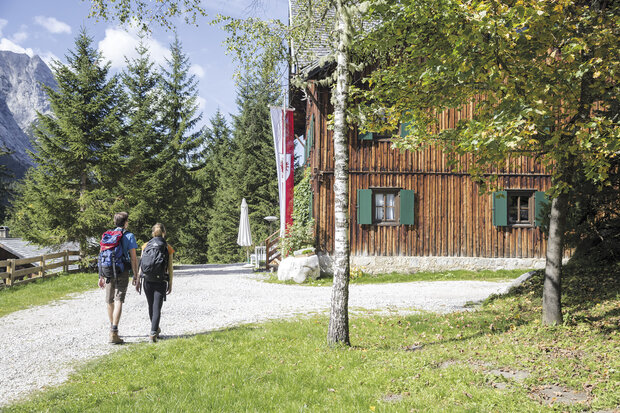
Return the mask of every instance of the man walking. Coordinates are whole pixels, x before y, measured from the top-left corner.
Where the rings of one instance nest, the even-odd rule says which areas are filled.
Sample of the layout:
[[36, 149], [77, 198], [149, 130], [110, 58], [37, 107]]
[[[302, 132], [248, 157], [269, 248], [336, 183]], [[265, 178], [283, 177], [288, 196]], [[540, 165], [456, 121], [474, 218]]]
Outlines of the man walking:
[[121, 238], [122, 258], [124, 265], [124, 270], [119, 274], [114, 277], [107, 279], [102, 276], [98, 279], [100, 288], [105, 288], [105, 298], [107, 305], [108, 314], [111, 326], [109, 343], [113, 344], [121, 344], [125, 341], [119, 337], [118, 330], [118, 326], [127, 289], [129, 280], [129, 265], [133, 273], [132, 284], [135, 286], [137, 282], [138, 266], [136, 250], [137, 244], [134, 234], [128, 231], [128, 212], [120, 212], [114, 215], [115, 230], [123, 233]]

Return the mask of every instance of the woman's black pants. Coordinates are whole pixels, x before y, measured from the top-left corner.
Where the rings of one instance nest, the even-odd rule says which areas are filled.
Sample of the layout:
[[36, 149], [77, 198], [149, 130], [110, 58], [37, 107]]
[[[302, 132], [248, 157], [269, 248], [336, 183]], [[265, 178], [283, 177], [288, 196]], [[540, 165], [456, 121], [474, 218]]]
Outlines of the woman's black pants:
[[143, 285], [148, 304], [149, 315], [151, 322], [151, 335], [157, 334], [159, 327], [162, 306], [166, 296], [167, 284], [166, 282], [151, 282], [145, 280]]

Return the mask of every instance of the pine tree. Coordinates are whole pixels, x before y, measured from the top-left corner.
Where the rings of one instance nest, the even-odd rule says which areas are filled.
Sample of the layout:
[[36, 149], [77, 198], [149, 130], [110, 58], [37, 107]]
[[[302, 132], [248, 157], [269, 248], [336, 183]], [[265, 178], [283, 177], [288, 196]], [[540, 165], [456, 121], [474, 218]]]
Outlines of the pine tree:
[[273, 81], [275, 77], [271, 71], [263, 69], [243, 82], [239, 90], [240, 115], [234, 118], [234, 139], [238, 154], [237, 167], [240, 196], [238, 204], [242, 203], [241, 198], [245, 197], [248, 202], [253, 239], [255, 244], [263, 242], [269, 234], [269, 225], [263, 218], [272, 215], [278, 215], [279, 208], [278, 195], [277, 172], [269, 107], [276, 104], [278, 97], [278, 85]]
[[139, 239], [150, 239], [150, 227], [159, 220], [159, 213], [155, 206], [164, 204], [165, 200], [158, 191], [159, 185], [153, 181], [160, 164], [157, 158], [163, 149], [162, 128], [159, 121], [158, 100], [159, 75], [153, 68], [154, 64], [150, 59], [148, 51], [143, 42], [144, 34], [140, 34], [140, 44], [136, 48], [139, 57], [127, 61], [127, 67], [122, 77], [128, 96], [128, 133], [123, 141], [123, 162], [126, 171], [119, 183], [121, 193], [127, 204], [127, 210], [131, 211], [132, 227]]
[[215, 193], [222, 179], [222, 170], [220, 166], [231, 153], [231, 132], [222, 113], [218, 110], [210, 120], [211, 126], [205, 129], [205, 147], [202, 154], [203, 166], [192, 174], [198, 187], [188, 200], [188, 210], [194, 212], [187, 217], [180, 241], [184, 247], [184, 256], [186, 261], [194, 263], [205, 263], [208, 259], [208, 251], [206, 247], [208, 245], [209, 223], [211, 217]]
[[123, 115], [124, 111], [124, 96], [117, 77], [109, 77], [109, 63], [102, 63], [102, 57], [92, 45], [92, 40], [83, 28], [75, 41], [75, 51], [70, 51], [67, 57], [67, 66], [55, 61], [52, 67], [59, 89], [45, 88], [50, 100], [52, 115], [38, 114], [38, 123], [34, 130], [35, 139], [33, 143], [35, 151], [32, 155], [36, 167], [30, 170], [18, 191], [18, 196], [12, 207], [12, 217], [14, 229], [25, 238], [42, 245], [52, 245], [69, 241], [79, 242], [82, 250], [86, 249], [87, 239], [97, 235], [107, 226], [116, 207], [116, 180], [121, 168], [119, 139], [124, 133]]
[[270, 79], [269, 72], [248, 74], [241, 80], [238, 93], [237, 103], [240, 115], [234, 117], [233, 130], [232, 151], [219, 162], [220, 180], [215, 195], [212, 216], [210, 221], [209, 250], [209, 262], [230, 262], [244, 259], [243, 251], [236, 243], [238, 232], [241, 199], [245, 197], [249, 207], [252, 236], [255, 244], [259, 244], [268, 236], [268, 224], [264, 220], [265, 216], [276, 214], [278, 207], [277, 174], [273, 148], [273, 141], [270, 122], [269, 105], [275, 103], [277, 95], [277, 88]]
[[203, 140], [203, 131], [195, 129], [203, 114], [198, 114], [197, 95], [197, 82], [194, 75], [189, 74], [189, 59], [184, 53], [179, 40], [176, 36], [170, 47], [171, 57], [162, 69], [161, 87], [161, 115], [165, 148], [156, 158], [161, 166], [153, 176], [157, 192], [162, 195], [161, 200], [154, 205], [160, 216], [159, 220], [165, 224], [168, 230], [169, 242], [174, 243], [182, 258], [183, 250], [193, 237], [182, 233], [191, 230], [184, 225], [194, 213], [187, 206], [187, 201], [197, 189], [197, 184], [190, 173], [190, 169], [199, 165], [201, 161], [199, 149]]

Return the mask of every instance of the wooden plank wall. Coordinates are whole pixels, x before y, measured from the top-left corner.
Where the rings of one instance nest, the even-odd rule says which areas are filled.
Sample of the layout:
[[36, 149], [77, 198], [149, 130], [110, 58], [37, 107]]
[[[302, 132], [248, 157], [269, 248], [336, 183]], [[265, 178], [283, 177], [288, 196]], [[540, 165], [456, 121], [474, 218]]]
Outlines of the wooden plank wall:
[[[352, 255], [387, 256], [427, 256], [541, 258], [545, 256], [546, 244], [539, 228], [521, 228], [493, 227], [492, 222], [492, 202], [490, 194], [480, 195], [478, 187], [467, 174], [467, 158], [463, 158], [459, 166], [451, 169], [446, 156], [439, 150], [429, 148], [418, 152], [393, 150], [389, 141], [359, 141], [355, 129], [350, 136], [349, 154], [350, 160], [350, 238]], [[313, 113], [315, 117], [315, 144], [310, 156], [314, 197], [313, 213], [318, 250], [332, 253], [334, 228], [333, 171], [334, 167], [332, 131], [327, 129], [327, 114], [332, 112], [327, 89], [310, 84], [309, 91], [315, 98], [307, 101], [307, 126]], [[373, 187], [394, 187], [415, 190], [415, 226], [398, 226], [358, 225], [356, 221], [356, 189]], [[526, 157], [517, 157], [498, 170], [504, 188], [546, 190], [551, 182], [541, 165]], [[459, 119], [470, 116], [474, 106], [470, 105], [459, 111], [452, 110], [440, 115], [441, 128], [453, 127]]]

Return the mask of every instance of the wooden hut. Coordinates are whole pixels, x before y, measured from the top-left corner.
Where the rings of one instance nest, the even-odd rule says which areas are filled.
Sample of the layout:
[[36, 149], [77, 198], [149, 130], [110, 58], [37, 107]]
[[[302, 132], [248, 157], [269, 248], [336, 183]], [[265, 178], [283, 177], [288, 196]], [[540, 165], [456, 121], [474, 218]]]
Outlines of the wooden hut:
[[[392, 148], [390, 137], [374, 133], [360, 133], [352, 128], [349, 137], [349, 200], [351, 265], [361, 267], [370, 272], [436, 270], [463, 268], [477, 269], [490, 268], [536, 268], [544, 265], [546, 243], [539, 225], [545, 202], [544, 192], [551, 186], [551, 177], [535, 159], [523, 156], [512, 159], [500, 168], [488, 172], [498, 174], [501, 191], [483, 194], [468, 173], [466, 157], [461, 158], [456, 167], [450, 164], [447, 155], [438, 149], [432, 148], [421, 151], [402, 151]], [[322, 258], [323, 270], [329, 272], [329, 258], [334, 248], [334, 167], [333, 132], [328, 129], [328, 116], [333, 110], [330, 100], [330, 89], [311, 79], [302, 99], [301, 92], [293, 93], [291, 101], [296, 110], [296, 134], [306, 136], [306, 164], [310, 167], [313, 194], [311, 208], [315, 224], [316, 248]], [[453, 128], [460, 119], [470, 117], [474, 106], [469, 105], [458, 110], [449, 110], [439, 115], [440, 128]]]

